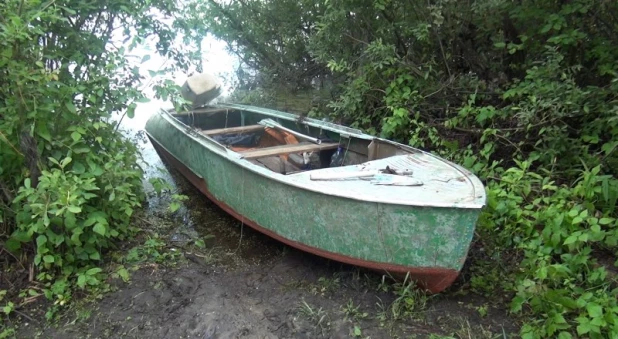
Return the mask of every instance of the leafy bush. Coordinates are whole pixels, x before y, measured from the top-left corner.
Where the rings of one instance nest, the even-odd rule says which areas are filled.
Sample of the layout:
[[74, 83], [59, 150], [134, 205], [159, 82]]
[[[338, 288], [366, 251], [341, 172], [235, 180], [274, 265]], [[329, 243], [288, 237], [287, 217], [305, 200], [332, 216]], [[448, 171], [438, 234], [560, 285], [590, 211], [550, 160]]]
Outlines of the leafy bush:
[[[295, 5], [308, 11], [305, 16], [281, 18], [288, 26], [293, 19], [302, 30], [289, 30], [263, 35], [255, 30], [249, 43], [232, 21], [246, 27], [265, 25], [277, 27], [281, 8], [297, 2], [283, 1], [273, 4], [250, 0], [239, 5], [210, 7], [214, 14], [228, 23], [214, 33], [231, 40], [237, 52], [262, 67], [264, 59], [283, 60], [293, 68], [296, 55], [285, 47], [288, 40], [306, 39], [305, 51], [324, 67], [309, 76], [332, 80], [333, 98], [322, 114], [346, 124], [440, 154], [471, 169], [487, 183], [488, 203], [479, 222], [477, 243], [481, 243], [487, 256], [473, 261], [472, 289], [492, 295], [499, 289], [512, 293], [512, 311], [526, 321], [520, 332], [524, 338], [585, 336], [595, 338], [618, 336], [616, 271], [617, 237], [618, 155], [618, 37], [616, 30], [618, 3], [609, 1], [578, 0], [568, 1], [521, 1], [485, 0], [469, 2], [455, 1], [342, 0], [323, 2], [304, 1]], [[278, 73], [267, 67], [259, 69], [264, 78], [276, 78]], [[254, 7], [264, 16], [241, 16]], [[258, 49], [263, 43], [273, 49]], [[272, 87], [270, 82], [263, 83], [266, 90]]]
[[[140, 72], [140, 61], [133, 62], [130, 53], [148, 38], [155, 38], [157, 53], [176, 62], [158, 71], [150, 71], [151, 76], [189, 69], [199, 49], [201, 27], [192, 27], [182, 18], [187, 8], [166, 0], [141, 1], [108, 1], [103, 5], [69, 0], [47, 2], [23, 0], [9, 0], [0, 3], [0, 220], [3, 249], [33, 261], [38, 282], [44, 283], [46, 296], [62, 305], [70, 299], [73, 288], [98, 287], [107, 276], [100, 267], [106, 252], [134, 232], [131, 223], [134, 210], [140, 207], [143, 198], [139, 152], [135, 145], [119, 132], [113, 117], [120, 113], [133, 117], [137, 103], [147, 101], [138, 85], [144, 78]], [[166, 100], [174, 92], [168, 78], [153, 82], [155, 92]], [[173, 39], [177, 33], [190, 32], [181, 46], [173, 45]], [[147, 54], [141, 62], [151, 58]]]
[[519, 264], [521, 270], [513, 276], [516, 293], [511, 306], [513, 312], [529, 312], [535, 314], [536, 320], [529, 321], [522, 329], [523, 337], [553, 337], [570, 338], [572, 332], [597, 338], [602, 334], [618, 335], [618, 290], [611, 280], [605, 267], [597, 264], [596, 255], [616, 248], [618, 241], [618, 229], [613, 214], [598, 209], [597, 206], [615, 206], [618, 181], [610, 176], [599, 176], [600, 166], [584, 171], [574, 187], [557, 186], [551, 178], [530, 171], [530, 163], [525, 161], [505, 171], [500, 180], [488, 186], [488, 207], [479, 227], [484, 234], [493, 234], [502, 238], [495, 239], [495, 246], [511, 246], [523, 252], [523, 258]]

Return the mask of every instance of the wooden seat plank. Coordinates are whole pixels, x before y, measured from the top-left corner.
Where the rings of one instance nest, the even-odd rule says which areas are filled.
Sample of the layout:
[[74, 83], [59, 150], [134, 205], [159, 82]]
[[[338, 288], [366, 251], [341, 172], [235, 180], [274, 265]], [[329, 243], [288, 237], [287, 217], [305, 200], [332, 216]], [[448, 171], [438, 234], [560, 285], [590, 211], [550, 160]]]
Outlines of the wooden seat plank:
[[340, 145], [337, 143], [324, 143], [320, 144], [306, 143], [302, 143], [298, 144], [293, 144], [276, 146], [264, 148], [238, 152], [246, 159], [254, 159], [263, 157], [293, 153], [307, 152], [314, 151], [318, 151], [337, 148]]
[[205, 135], [211, 136], [216, 135], [236, 133], [251, 132], [257, 131], [262, 129], [265, 127], [261, 125], [248, 125], [246, 126], [242, 126], [225, 128], [217, 129], [205, 130], [201, 130], [201, 133]]

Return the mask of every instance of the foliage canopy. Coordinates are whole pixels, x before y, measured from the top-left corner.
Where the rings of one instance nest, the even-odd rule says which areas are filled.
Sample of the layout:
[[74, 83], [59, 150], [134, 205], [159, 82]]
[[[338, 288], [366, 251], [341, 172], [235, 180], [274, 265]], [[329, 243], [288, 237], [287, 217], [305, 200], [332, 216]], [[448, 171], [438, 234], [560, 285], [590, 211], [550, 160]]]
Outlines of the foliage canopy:
[[[188, 9], [171, 0], [74, 1], [7, 0], [0, 3], [0, 224], [2, 228], [2, 250], [32, 258], [36, 269], [35, 280], [46, 284], [45, 294], [63, 305], [70, 297], [72, 286], [86, 287], [100, 285], [102, 269], [98, 268], [106, 251], [132, 233], [131, 217], [142, 201], [142, 171], [138, 164], [139, 154], [135, 144], [120, 133], [113, 116], [123, 112], [132, 118], [137, 103], [147, 101], [138, 85], [145, 79], [140, 70], [140, 63], [148, 59], [150, 54], [135, 62], [131, 54], [148, 39], [154, 39], [157, 53], [176, 62], [158, 72], [162, 74], [189, 69], [199, 52], [200, 42], [195, 31], [188, 32], [182, 48], [174, 44], [174, 38], [188, 27], [184, 20], [177, 20]], [[153, 85], [161, 97], [167, 98], [174, 82], [168, 79], [159, 79]]]
[[495, 290], [506, 290], [512, 300], [512, 312], [524, 316], [523, 338], [588, 336], [594, 338], [618, 336], [617, 270], [618, 230], [616, 218], [618, 153], [618, 4], [614, 1], [572, 0], [515, 1], [499, 0], [456, 1], [452, 0], [420, 1], [379, 0], [275, 1], [243, 0], [225, 4], [211, 0], [205, 4], [206, 20], [212, 31], [249, 65], [257, 69], [258, 77], [247, 77], [241, 83], [275, 93], [279, 83], [290, 83], [299, 88], [326, 79], [328, 93], [321, 107], [311, 112], [443, 155], [475, 171], [487, 184], [488, 204], [479, 223], [477, 242], [490, 256], [473, 259], [471, 289], [495, 295]]

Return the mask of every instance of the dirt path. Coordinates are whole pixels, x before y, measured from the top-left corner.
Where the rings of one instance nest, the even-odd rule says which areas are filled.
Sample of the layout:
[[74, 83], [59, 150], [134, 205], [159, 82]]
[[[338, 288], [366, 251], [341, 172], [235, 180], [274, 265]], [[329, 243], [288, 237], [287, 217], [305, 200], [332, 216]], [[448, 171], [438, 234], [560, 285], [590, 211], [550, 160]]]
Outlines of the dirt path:
[[86, 305], [66, 315], [56, 328], [27, 328], [17, 337], [66, 338], [317, 338], [344, 338], [355, 337], [354, 333], [363, 338], [429, 338], [433, 335], [456, 335], [460, 338], [489, 338], [502, 332], [502, 325], [509, 326], [502, 310], [489, 309], [488, 315], [482, 319], [477, 308], [486, 304], [486, 300], [469, 296], [445, 296], [427, 300], [421, 296], [411, 296], [410, 301], [419, 303], [426, 302], [426, 307], [419, 305], [418, 313], [395, 319], [393, 313], [394, 293], [380, 292], [380, 279], [352, 268], [344, 267], [273, 244], [267, 244], [275, 255], [267, 255], [257, 262], [244, 265], [205, 264], [203, 258], [189, 256], [187, 264], [171, 269], [154, 265], [142, 268], [133, 274], [131, 283], [106, 296], [98, 303]]
[[[516, 331], [513, 321], [508, 318], [503, 307], [459, 288], [461, 281], [445, 293], [430, 298], [411, 289], [396, 285], [378, 274], [316, 257], [281, 244], [240, 224], [201, 195], [184, 178], [172, 171], [163, 173], [169, 181], [176, 183], [179, 191], [191, 197], [172, 219], [161, 209], [166, 205], [165, 199], [150, 198], [147, 223], [154, 226], [167, 242], [166, 251], [177, 254], [170, 261], [178, 261], [176, 266], [147, 263], [131, 274], [131, 283], [115, 282], [117, 290], [107, 294], [100, 300], [70, 310], [52, 325], [24, 320], [18, 329], [17, 338], [324, 338], [502, 338], [504, 333]], [[208, 235], [214, 236], [206, 241], [206, 252], [182, 251], [178, 246], [188, 239], [203, 238]], [[161, 164], [147, 147], [145, 156], [150, 165], [148, 172], [151, 176]], [[41, 314], [34, 312], [31, 316], [41, 319]]]

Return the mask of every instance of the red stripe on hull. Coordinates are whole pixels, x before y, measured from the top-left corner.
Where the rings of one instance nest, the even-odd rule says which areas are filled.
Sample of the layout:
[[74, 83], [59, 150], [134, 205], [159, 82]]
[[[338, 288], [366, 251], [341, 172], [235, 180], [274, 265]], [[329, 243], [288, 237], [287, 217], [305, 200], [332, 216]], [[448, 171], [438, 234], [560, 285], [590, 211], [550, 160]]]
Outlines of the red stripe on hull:
[[171, 164], [176, 168], [197, 188], [212, 201], [226, 212], [245, 224], [266, 235], [288, 245], [303, 251], [336, 261], [392, 274], [398, 276], [404, 276], [409, 273], [409, 278], [418, 282], [421, 287], [425, 288], [432, 293], [438, 293], [449, 287], [455, 280], [458, 275], [458, 271], [450, 269], [438, 268], [430, 268], [408, 267], [394, 264], [369, 261], [351, 257], [312, 247], [302, 243], [288, 239], [272, 231], [241, 215], [224, 202], [215, 198], [208, 189], [206, 181], [198, 176], [190, 169], [174, 156], [168, 152], [148, 134], [147, 134], [158, 154], [166, 161]]

